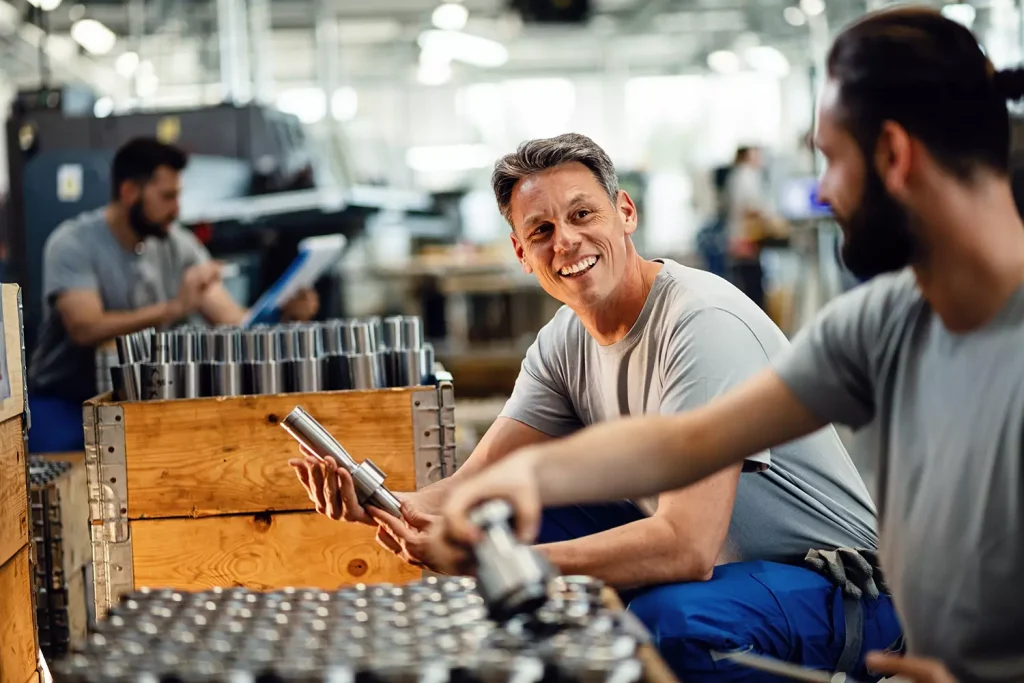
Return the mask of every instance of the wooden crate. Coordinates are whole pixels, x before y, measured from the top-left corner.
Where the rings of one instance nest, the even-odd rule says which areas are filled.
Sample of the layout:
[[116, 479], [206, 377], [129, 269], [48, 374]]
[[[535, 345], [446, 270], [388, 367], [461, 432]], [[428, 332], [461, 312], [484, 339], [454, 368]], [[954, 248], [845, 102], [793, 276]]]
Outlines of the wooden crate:
[[97, 618], [102, 618], [123, 593], [145, 586], [191, 590], [235, 586], [263, 589], [297, 586], [332, 588], [360, 582], [405, 582], [422, 574], [377, 545], [373, 527], [335, 522], [317, 514], [286, 461], [298, 453], [297, 444], [279, 423], [297, 405], [302, 405], [335, 436], [358, 461], [369, 458], [387, 474], [386, 486], [398, 492], [415, 490], [454, 472], [454, 390], [449, 376], [443, 375], [436, 386], [394, 389], [116, 403], [104, 395], [85, 404], [84, 415]]
[[2, 315], [3, 333], [0, 337], [0, 374], [3, 378], [3, 389], [0, 395], [0, 683], [26, 683], [38, 680], [37, 640], [32, 578], [32, 556], [29, 533], [28, 470], [25, 427], [25, 369], [21, 314], [20, 287], [5, 284], [0, 287], [0, 311]]

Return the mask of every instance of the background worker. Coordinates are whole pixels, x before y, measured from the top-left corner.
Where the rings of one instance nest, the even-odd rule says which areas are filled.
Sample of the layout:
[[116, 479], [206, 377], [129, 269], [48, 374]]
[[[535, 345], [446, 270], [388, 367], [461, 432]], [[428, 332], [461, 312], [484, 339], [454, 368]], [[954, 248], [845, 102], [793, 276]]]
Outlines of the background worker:
[[[246, 310], [237, 304], [220, 281], [220, 267], [191, 232], [177, 224], [182, 172], [188, 161], [183, 151], [150, 138], [139, 138], [127, 143], [116, 152], [111, 169], [112, 200], [104, 207], [83, 214], [60, 225], [45, 242], [43, 265], [43, 320], [38, 344], [27, 368], [33, 427], [30, 431], [30, 451], [35, 453], [83, 450], [81, 403], [96, 394], [95, 349], [119, 336], [151, 327], [167, 328], [198, 314], [210, 324], [239, 324]], [[282, 311], [286, 319], [310, 320], [319, 309], [315, 291], [307, 290], [296, 296]]]
[[[628, 194], [620, 189], [608, 155], [587, 137], [572, 134], [527, 142], [497, 163], [492, 181], [498, 205], [512, 227], [512, 243], [526, 273], [533, 273], [546, 292], [566, 304], [539, 333], [524, 359], [511, 399], [455, 477], [402, 497], [407, 523], [375, 511], [383, 542], [411, 562], [432, 566], [432, 557], [422, 552], [431, 522], [453, 484], [492, 465], [518, 447], [562, 437], [585, 426], [633, 414], [672, 414], [692, 410], [765, 367], [788, 342], [763, 311], [722, 278], [665, 260], [646, 261], [637, 254], [631, 237], [639, 225], [636, 209]], [[758, 453], [699, 485], [648, 499], [587, 508], [573, 507], [547, 511], [539, 549], [565, 574], [589, 574], [625, 589], [671, 584], [646, 598], [648, 606], [670, 605], [650, 619], [666, 617], [678, 625], [717, 624], [714, 636], [747, 643], [751, 633], [778, 619], [793, 636], [776, 642], [778, 656], [803, 655], [802, 638], [823, 640], [822, 623], [832, 637], [830, 616], [808, 604], [827, 604], [837, 589], [809, 569], [757, 561], [800, 564], [810, 549], [876, 548], [875, 512], [867, 491], [834, 430], [826, 429], [798, 442]], [[374, 522], [357, 503], [349, 474], [311, 458], [292, 462], [318, 510], [336, 518]], [[871, 623], [883, 648], [899, 638], [900, 631], [886, 597], [869, 607]], [[788, 595], [778, 598], [763, 588], [759, 574], [773, 574], [792, 584]], [[700, 664], [679, 658], [669, 664], [693, 676]], [[718, 564], [739, 563], [706, 585]], [[758, 617], [750, 616], [752, 599], [767, 605]], [[834, 662], [846, 645], [835, 635]], [[729, 600], [748, 602], [745, 612]]]
[[691, 484], [760, 452], [817, 430], [830, 421], [862, 429], [878, 459], [883, 563], [914, 658], [878, 657], [870, 663], [877, 672], [902, 674], [920, 681], [1019, 683], [1024, 679], [1024, 442], [1024, 225], [1015, 205], [1009, 180], [1010, 131], [1006, 101], [1024, 98], [1024, 70], [995, 71], [969, 30], [929, 9], [903, 8], [871, 14], [841, 32], [829, 53], [826, 85], [820, 100], [816, 144], [827, 160], [820, 194], [832, 207], [844, 234], [843, 260], [855, 275], [874, 279], [836, 300], [769, 369], [704, 408], [669, 418], [646, 417], [598, 426], [559, 442], [526, 449], [448, 492], [447, 529], [437, 531], [438, 548], [446, 535], [461, 543], [474, 538], [465, 513], [478, 501], [500, 496], [515, 502], [524, 539], [536, 536], [542, 506], [640, 496]]

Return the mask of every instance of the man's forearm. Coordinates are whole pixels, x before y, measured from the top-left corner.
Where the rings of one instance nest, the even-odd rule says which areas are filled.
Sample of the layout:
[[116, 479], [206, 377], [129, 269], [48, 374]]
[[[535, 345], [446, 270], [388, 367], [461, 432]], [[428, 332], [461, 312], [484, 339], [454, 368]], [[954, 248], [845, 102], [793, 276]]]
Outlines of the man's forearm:
[[698, 554], [680, 544], [670, 525], [658, 518], [648, 518], [595, 534], [568, 541], [535, 546], [565, 575], [580, 574], [593, 576], [619, 589], [625, 589], [670, 582], [704, 580], [709, 578], [709, 565]]
[[81, 346], [99, 346], [122, 335], [133, 333], [151, 327], [158, 327], [171, 323], [183, 316], [175, 301], [167, 301], [131, 311], [108, 312], [84, 325], [67, 329], [72, 341]]

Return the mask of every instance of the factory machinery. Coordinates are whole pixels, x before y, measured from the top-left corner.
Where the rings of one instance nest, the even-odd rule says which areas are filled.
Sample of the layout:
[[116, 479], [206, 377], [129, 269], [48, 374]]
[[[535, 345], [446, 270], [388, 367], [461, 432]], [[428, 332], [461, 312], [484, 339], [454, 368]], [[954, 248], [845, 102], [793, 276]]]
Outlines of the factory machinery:
[[416, 315], [358, 320], [337, 319], [324, 322], [253, 326], [248, 329], [229, 327], [207, 328], [187, 327], [169, 331], [147, 330], [116, 338], [116, 361], [106, 352], [97, 367], [106, 367], [115, 400], [129, 401], [312, 392], [335, 390], [417, 386], [433, 383], [434, 353], [432, 345], [423, 341], [422, 321]]

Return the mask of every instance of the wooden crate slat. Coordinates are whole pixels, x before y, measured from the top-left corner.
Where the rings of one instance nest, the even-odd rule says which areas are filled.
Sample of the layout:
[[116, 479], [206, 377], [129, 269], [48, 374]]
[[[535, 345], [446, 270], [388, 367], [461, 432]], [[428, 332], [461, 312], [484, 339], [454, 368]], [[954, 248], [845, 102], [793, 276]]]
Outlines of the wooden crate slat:
[[26, 683], [37, 669], [37, 652], [34, 611], [28, 546], [26, 545], [0, 567], [0, 683]]
[[192, 591], [205, 590], [214, 587], [244, 586], [257, 591], [290, 586], [332, 589], [361, 582], [383, 582], [402, 583], [420, 578], [420, 570], [410, 567], [376, 543], [374, 528], [365, 525], [334, 521], [315, 513], [300, 512], [269, 515], [245, 515], [191, 519], [137, 520], [131, 522], [134, 582], [136, 587], [167, 587]]
[[10, 396], [0, 400], [0, 421], [4, 421], [23, 414], [25, 410], [24, 383], [25, 379], [22, 355], [22, 331], [19, 301], [21, 288], [13, 284], [3, 284], [0, 288], [0, 309], [3, 319], [3, 343], [10, 383]]
[[29, 542], [29, 529], [26, 458], [21, 416], [16, 416], [0, 423], [0, 564], [6, 561]]
[[333, 392], [320, 394], [263, 396], [123, 404], [127, 461], [128, 514], [131, 519], [202, 516], [275, 510], [312, 510], [312, 505], [286, 461], [299, 453], [296, 443], [278, 423], [299, 403], [320, 421], [358, 461], [369, 457], [388, 474], [387, 486], [397, 491], [415, 491], [414, 444], [412, 405], [414, 392], [435, 391], [431, 388], [363, 392]]

